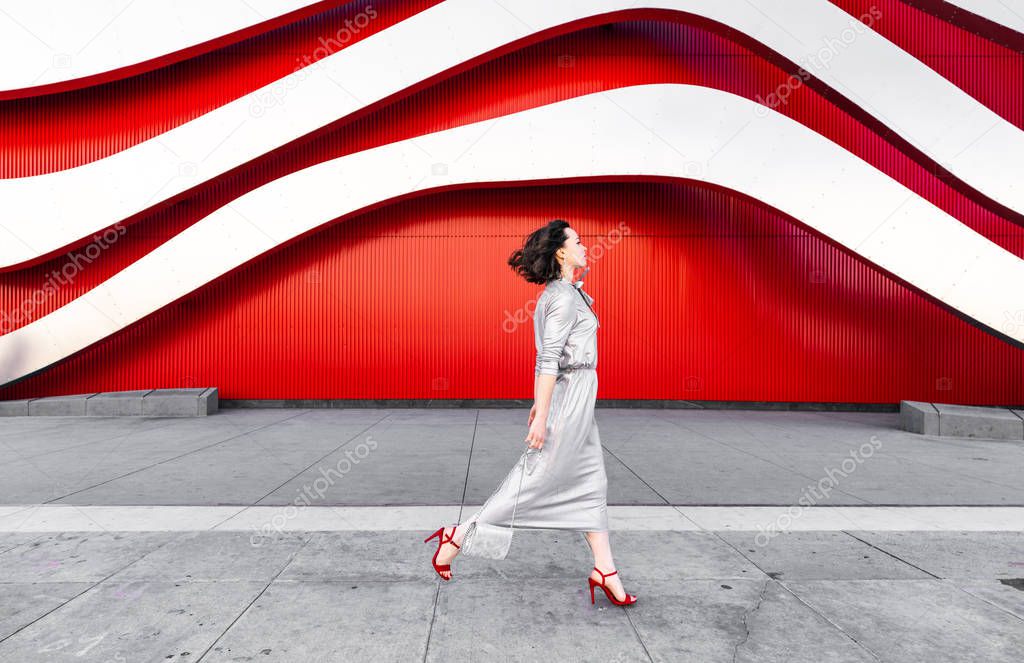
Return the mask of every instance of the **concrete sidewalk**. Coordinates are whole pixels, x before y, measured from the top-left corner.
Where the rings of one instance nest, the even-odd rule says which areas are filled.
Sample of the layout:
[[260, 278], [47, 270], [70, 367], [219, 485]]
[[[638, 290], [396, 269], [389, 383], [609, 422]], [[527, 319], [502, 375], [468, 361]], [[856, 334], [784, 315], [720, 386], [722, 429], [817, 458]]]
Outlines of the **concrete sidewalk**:
[[198, 420], [42, 417], [0, 421], [0, 661], [190, 661], [491, 660], [758, 661], [1018, 661], [1024, 648], [1024, 508], [1024, 446], [1010, 442], [929, 438], [900, 431], [893, 414], [738, 411], [598, 410], [596, 414], [606, 452], [613, 548], [624, 584], [641, 601], [623, 610], [599, 595], [592, 607], [585, 581], [592, 562], [584, 539], [577, 533], [519, 529], [508, 560], [455, 559], [451, 584], [439, 580], [428, 564], [433, 547], [421, 541], [432, 529], [466, 516], [487, 497], [521, 452], [527, 410], [231, 410]]
[[[478, 504], [485, 500], [522, 452], [528, 410], [343, 410], [237, 409], [197, 419], [98, 417], [35, 417], [0, 419], [0, 504], [284, 505], [315, 492], [319, 505], [409, 505]], [[834, 413], [746, 411], [597, 409], [609, 483], [609, 505], [792, 505], [804, 497], [817, 505], [1024, 505], [1020, 468], [1024, 467], [1024, 444], [1009, 441], [953, 440], [900, 431], [897, 413]], [[831, 485], [827, 495], [813, 496], [810, 487]]]

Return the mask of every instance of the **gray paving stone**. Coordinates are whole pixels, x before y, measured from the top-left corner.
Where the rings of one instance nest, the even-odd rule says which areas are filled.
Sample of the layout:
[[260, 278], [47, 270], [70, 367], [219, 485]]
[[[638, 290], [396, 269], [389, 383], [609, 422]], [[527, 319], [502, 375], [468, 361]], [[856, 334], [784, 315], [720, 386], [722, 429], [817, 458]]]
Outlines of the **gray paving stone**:
[[900, 427], [906, 431], [928, 435], [939, 435], [939, 412], [932, 403], [902, 400], [900, 404]]
[[935, 406], [939, 413], [939, 434], [943, 436], [1011, 440], [1024, 440], [1024, 421], [1011, 411], [1003, 408], [978, 407], [936, 403]]
[[278, 578], [283, 581], [354, 581], [365, 580], [397, 582], [401, 581], [430, 582], [438, 578], [429, 563], [437, 543], [432, 546], [422, 543], [429, 531], [383, 532], [361, 531], [357, 532], [317, 532], [311, 534], [308, 541]]
[[[72, 504], [245, 504], [282, 505], [294, 503], [302, 489], [347, 461], [345, 441], [363, 432], [374, 435], [379, 447], [327, 488], [317, 505], [482, 504], [518, 456], [517, 424], [487, 424], [476, 431], [459, 411], [451, 428], [437, 423], [443, 412], [429, 411], [431, 425], [395, 424], [390, 410], [223, 410], [214, 417], [165, 418], [91, 417], [46, 418], [28, 427], [33, 417], [8, 417], [0, 428], [0, 503], [30, 503], [53, 499]], [[857, 447], [876, 436], [883, 446], [838, 483], [821, 505], [957, 504], [1024, 505], [1024, 487], [1017, 476], [1024, 463], [1024, 446], [974, 438], [931, 438], [899, 430], [896, 414], [849, 413], [668, 411], [640, 418], [634, 411], [604, 409], [597, 413], [606, 452], [610, 504], [794, 504]], [[488, 411], [493, 420], [519, 418], [521, 412]]]
[[296, 446], [294, 438], [287, 446], [279, 440], [292, 434], [286, 431], [282, 436], [264, 430], [232, 435], [218, 430], [219, 444], [214, 438], [185, 454], [169, 453], [161, 447], [157, 457], [140, 448], [137, 462], [129, 455], [123, 456], [117, 463], [125, 463], [118, 474], [132, 473], [110, 483], [95, 482], [94, 486], [61, 503], [188, 505], [212, 504], [243, 505], [253, 504], [303, 470], [337, 442], [334, 435], [318, 439], [303, 437], [304, 443]]
[[719, 536], [732, 544], [763, 571], [778, 580], [808, 579], [881, 579], [930, 578], [927, 574], [882, 552], [843, 532], [785, 531], [770, 537], [758, 537], [759, 532], [719, 532]]
[[0, 642], [90, 588], [95, 583], [84, 582], [80, 583], [0, 583]]
[[638, 604], [626, 609], [653, 661], [703, 663], [712, 661], [759, 663], [878, 662], [872, 655], [807, 607], [775, 581], [765, 578], [761, 580], [692, 580], [671, 584], [649, 580], [635, 583], [630, 590], [639, 596]]
[[422, 661], [428, 633], [431, 629], [432, 606], [437, 589], [433, 583], [413, 582], [373, 582], [359, 581], [304, 583], [275, 581], [202, 659], [209, 662], [248, 661]]
[[[661, 580], [675, 582], [685, 579], [700, 579], [715, 578], [764, 579], [763, 572], [713, 532], [689, 531], [640, 531], [618, 532], [612, 531], [609, 536], [613, 548], [616, 565], [626, 582], [633, 579]], [[585, 572], [590, 570], [592, 563], [591, 559]]]
[[852, 534], [905, 561], [941, 578], [984, 578], [991, 579], [1024, 577], [1024, 532], [945, 532], [851, 531]]
[[445, 585], [439, 593], [426, 661], [479, 661], [490, 660], [513, 661], [644, 661], [648, 659], [632, 628], [623, 608], [615, 608], [602, 596], [603, 603], [592, 606], [584, 576], [577, 580], [548, 579], [541, 583], [483, 580]]
[[942, 580], [887, 580], [800, 580], [785, 583], [797, 596], [840, 628], [859, 643], [877, 654], [880, 660], [896, 663], [962, 663], [966, 661], [985, 661], [989, 663], [1017, 663], [1024, 646], [1024, 630], [1020, 619]]
[[344, 446], [293, 477], [259, 503], [266, 505], [292, 504], [299, 495], [315, 489], [318, 504], [339, 505], [362, 505], [382, 502], [391, 505], [411, 505], [427, 503], [461, 503], [466, 477], [465, 469], [473, 442], [474, 425], [462, 423], [463, 417], [460, 413], [449, 426], [396, 423], [389, 417], [359, 436], [330, 434], [325, 431], [324, 436]]
[[35, 532], [4, 532], [0, 534], [0, 555], [8, 551], [35, 540], [43, 537], [46, 534]]
[[47, 534], [4, 552], [0, 566], [0, 582], [8, 583], [87, 582], [98, 582], [117, 570], [153, 551], [160, 546], [177, 537], [178, 533], [143, 532], [121, 533], [99, 532], [67, 532]]
[[146, 555], [124, 570], [112, 577], [112, 581], [121, 582], [132, 580], [153, 580], [187, 582], [216, 581], [257, 581], [268, 582], [284, 568], [310, 535], [306, 533], [286, 533], [270, 537], [260, 537], [255, 546], [248, 532], [229, 532], [202, 531], [183, 533], [171, 542]]
[[1009, 585], [1007, 581], [993, 580], [980, 580], [958, 579], [950, 580], [952, 584], [978, 598], [1007, 611], [1024, 621], [1024, 581], [1024, 577], [1017, 578]]
[[143, 397], [154, 390], [136, 390], [134, 391], [108, 392], [98, 393], [87, 400], [85, 413], [89, 416], [141, 416], [143, 412]]
[[235, 582], [201, 583], [145, 582], [113, 583], [106, 581], [0, 643], [0, 660], [24, 663], [51, 663], [91, 661], [122, 662], [176, 660], [198, 660], [201, 655], [265, 587], [267, 583]]

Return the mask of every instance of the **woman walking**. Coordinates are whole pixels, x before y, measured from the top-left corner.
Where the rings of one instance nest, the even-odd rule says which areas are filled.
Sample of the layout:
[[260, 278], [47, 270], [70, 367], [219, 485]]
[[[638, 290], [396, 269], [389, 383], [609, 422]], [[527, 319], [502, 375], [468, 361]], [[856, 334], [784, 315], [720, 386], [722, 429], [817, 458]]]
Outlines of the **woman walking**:
[[564, 220], [556, 219], [532, 233], [507, 262], [526, 281], [545, 285], [534, 311], [534, 328], [537, 353], [535, 369], [534, 404], [529, 416], [526, 453], [483, 506], [467, 520], [453, 527], [442, 527], [425, 540], [439, 539], [431, 564], [444, 580], [451, 580], [450, 563], [458, 553], [503, 559], [507, 552], [513, 526], [537, 529], [558, 529], [584, 532], [594, 556], [594, 567], [588, 580], [592, 600], [598, 586], [615, 605], [632, 605], [638, 598], [625, 592], [615, 568], [609, 542], [607, 510], [607, 481], [599, 433], [594, 414], [598, 382], [596, 332], [599, 322], [591, 307], [594, 299], [582, 289], [583, 281], [572, 281], [576, 268], [586, 268], [586, 250], [574, 229]]

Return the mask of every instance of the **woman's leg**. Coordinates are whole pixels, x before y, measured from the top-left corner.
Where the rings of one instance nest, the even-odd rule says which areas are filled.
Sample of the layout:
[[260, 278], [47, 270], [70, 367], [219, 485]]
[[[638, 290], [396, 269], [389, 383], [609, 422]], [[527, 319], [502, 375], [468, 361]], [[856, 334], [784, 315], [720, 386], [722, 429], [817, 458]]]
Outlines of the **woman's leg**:
[[[608, 531], [596, 531], [592, 532], [585, 532], [586, 539], [590, 546], [594, 556], [594, 566], [606, 573], [616, 570], [611, 549]], [[619, 574], [618, 573], [604, 579], [605, 584], [617, 599], [624, 600], [626, 595]], [[602, 577], [597, 571], [591, 570], [591, 576], [597, 581], [601, 581]]]

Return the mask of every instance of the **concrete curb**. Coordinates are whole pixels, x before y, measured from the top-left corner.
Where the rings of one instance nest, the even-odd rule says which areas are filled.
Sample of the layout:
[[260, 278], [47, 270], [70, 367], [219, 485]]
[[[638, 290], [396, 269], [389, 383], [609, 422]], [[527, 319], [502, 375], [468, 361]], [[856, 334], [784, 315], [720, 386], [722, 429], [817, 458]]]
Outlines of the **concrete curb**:
[[900, 428], [910, 432], [943, 437], [990, 439], [1020, 441], [1024, 440], [1024, 411], [1010, 408], [971, 406], [911, 401], [900, 401]]
[[92, 393], [6, 401], [0, 401], [0, 417], [22, 416], [102, 416], [188, 417], [214, 415], [219, 409], [218, 388], [212, 387], [187, 389], [161, 389]]

